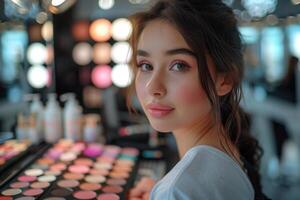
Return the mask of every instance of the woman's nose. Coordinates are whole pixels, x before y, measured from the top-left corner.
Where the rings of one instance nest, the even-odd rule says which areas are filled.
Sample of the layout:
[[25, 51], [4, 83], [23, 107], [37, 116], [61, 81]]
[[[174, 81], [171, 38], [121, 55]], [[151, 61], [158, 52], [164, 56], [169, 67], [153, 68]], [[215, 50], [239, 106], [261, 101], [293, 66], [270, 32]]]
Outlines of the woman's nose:
[[163, 97], [167, 92], [165, 84], [165, 81], [163, 75], [160, 73], [153, 73], [146, 86], [147, 91], [148, 89], [149, 94], [155, 97]]

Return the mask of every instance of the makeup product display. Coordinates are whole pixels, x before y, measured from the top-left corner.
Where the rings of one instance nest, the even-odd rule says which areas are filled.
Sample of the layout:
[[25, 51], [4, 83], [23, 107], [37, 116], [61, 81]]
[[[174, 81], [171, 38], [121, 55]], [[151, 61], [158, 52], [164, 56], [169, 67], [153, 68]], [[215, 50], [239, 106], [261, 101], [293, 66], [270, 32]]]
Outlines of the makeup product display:
[[67, 140], [60, 140], [59, 142], [51, 146], [47, 151], [37, 158], [13, 178], [6, 182], [0, 189], [0, 200], [8, 199], [29, 200], [38, 199], [53, 200], [76, 199], [84, 199], [111, 200], [126, 199], [127, 192], [132, 186], [137, 169], [137, 164], [139, 152], [136, 148], [122, 148], [118, 146], [110, 145], [104, 145], [97, 143], [92, 143], [74, 142]]
[[32, 143], [28, 140], [9, 140], [2, 144], [0, 144], [0, 174], [2, 174], [2, 172], [12, 164], [19, 159], [24, 155], [31, 144]]

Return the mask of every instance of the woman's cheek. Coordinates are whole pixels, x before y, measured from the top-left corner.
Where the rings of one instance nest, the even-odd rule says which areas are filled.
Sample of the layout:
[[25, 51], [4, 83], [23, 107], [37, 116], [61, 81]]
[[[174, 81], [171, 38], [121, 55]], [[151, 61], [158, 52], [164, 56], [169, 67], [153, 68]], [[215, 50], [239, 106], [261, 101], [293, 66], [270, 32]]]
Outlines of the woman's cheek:
[[188, 105], [194, 104], [198, 104], [207, 98], [205, 91], [200, 87], [193, 87], [186, 85], [182, 85], [177, 91], [179, 101]]
[[135, 88], [137, 96], [140, 102], [141, 103], [142, 103], [144, 98], [145, 98], [146, 90], [145, 85], [142, 80], [138, 77], [137, 77], [135, 81]]

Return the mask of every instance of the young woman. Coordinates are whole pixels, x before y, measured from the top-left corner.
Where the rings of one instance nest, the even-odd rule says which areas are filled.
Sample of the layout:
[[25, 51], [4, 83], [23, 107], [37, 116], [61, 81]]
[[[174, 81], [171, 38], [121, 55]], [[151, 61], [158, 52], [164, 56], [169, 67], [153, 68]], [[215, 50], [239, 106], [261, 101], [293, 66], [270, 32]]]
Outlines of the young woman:
[[146, 115], [154, 129], [160, 132], [172, 132], [176, 139], [181, 159], [176, 165], [163, 179], [156, 183], [148, 179], [144, 179], [130, 192], [130, 199], [175, 200], [242, 200], [264, 199], [259, 181], [258, 166], [260, 151], [257, 142], [249, 134], [246, 119], [239, 106], [241, 95], [241, 83], [243, 72], [243, 61], [241, 40], [235, 17], [231, 9], [219, 0], [160, 0], [149, 11], [135, 14], [132, 18], [134, 26], [134, 31], [131, 40], [133, 51], [132, 65], [135, 76], [135, 87], [136, 93]]

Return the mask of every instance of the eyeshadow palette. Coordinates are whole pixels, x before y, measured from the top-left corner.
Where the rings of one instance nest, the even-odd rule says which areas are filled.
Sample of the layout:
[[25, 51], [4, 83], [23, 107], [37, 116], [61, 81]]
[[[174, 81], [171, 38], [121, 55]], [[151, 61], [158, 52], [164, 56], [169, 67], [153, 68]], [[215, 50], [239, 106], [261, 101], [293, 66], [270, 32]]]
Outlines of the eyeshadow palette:
[[118, 146], [110, 145], [104, 145], [96, 143], [83, 143], [79, 142], [75, 143], [67, 140], [62, 140], [49, 148], [44, 154], [29, 165], [16, 176], [5, 184], [0, 190], [0, 200], [12, 199], [25, 200], [41, 199], [50, 200], [81, 199], [114, 200], [126, 199], [127, 192], [132, 186], [137, 169], [137, 164], [139, 152], [136, 148], [122, 148]]
[[2, 144], [0, 144], [0, 174], [1, 174], [16, 161], [22, 157], [27, 151], [31, 144], [31, 142], [27, 140], [9, 140]]

